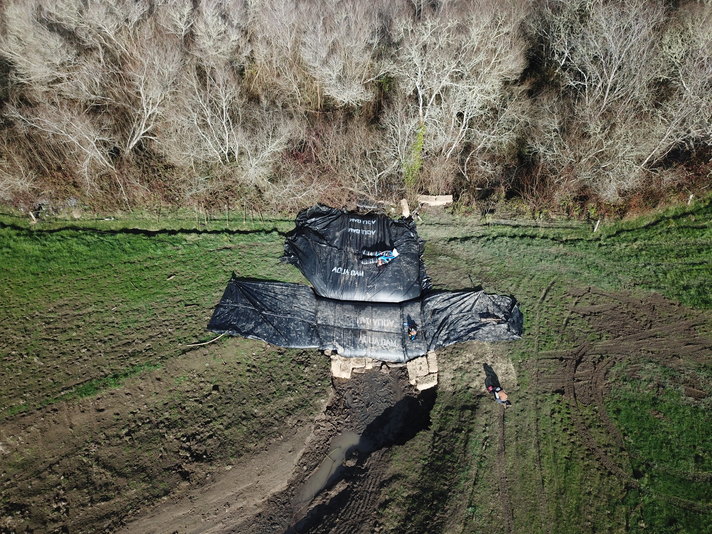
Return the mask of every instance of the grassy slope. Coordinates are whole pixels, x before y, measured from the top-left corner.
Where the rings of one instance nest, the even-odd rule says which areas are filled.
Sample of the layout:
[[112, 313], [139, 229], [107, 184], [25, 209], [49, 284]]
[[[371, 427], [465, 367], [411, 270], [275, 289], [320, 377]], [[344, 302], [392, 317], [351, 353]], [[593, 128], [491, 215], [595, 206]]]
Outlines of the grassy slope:
[[[227, 338], [190, 352], [186, 345], [215, 337], [204, 328], [233, 270], [241, 275], [303, 282], [298, 270], [279, 263], [283, 238], [278, 232], [289, 230], [292, 222], [277, 221], [231, 224], [232, 232], [224, 232], [225, 223], [192, 231], [190, 221], [172, 221], [173, 228], [189, 230], [182, 233], [127, 233], [113, 231], [125, 226], [152, 228], [154, 221], [95, 221], [86, 224], [87, 231], [76, 223], [41, 223], [29, 229], [16, 219], [5, 217], [0, 228], [0, 299], [3, 303], [0, 324], [0, 420], [3, 441], [13, 439], [12, 428], [48, 408], [48, 421], [57, 407], [73, 421], [66, 432], [45, 445], [36, 442], [3, 460], [2, 509], [18, 524], [47, 532], [66, 524], [74, 531], [93, 531], [96, 526], [112, 524], [126, 512], [228, 463], [284, 432], [285, 421], [302, 416], [313, 417], [317, 400], [326, 396], [329, 383], [328, 362], [303, 351], [282, 351], [252, 340]], [[49, 496], [57, 494], [69, 504], [51, 506]], [[112, 413], [104, 415], [106, 402]]]
[[15, 413], [66, 397], [89, 394], [124, 377], [158, 365], [164, 360], [180, 353], [184, 344], [206, 339], [205, 324], [233, 269], [244, 276], [299, 280], [296, 270], [279, 264], [280, 238], [273, 223], [249, 225], [237, 234], [200, 232], [141, 234], [114, 232], [108, 221], [101, 233], [76, 229], [56, 230], [53, 224], [24, 230], [6, 226], [0, 229], [0, 252], [3, 258], [0, 293], [3, 303], [4, 327], [11, 331], [0, 339], [0, 350], [8, 355], [0, 372], [0, 380], [7, 385], [0, 395], [0, 416]]
[[[170, 381], [160, 407], [167, 414], [156, 424], [130, 428], [142, 446], [124, 451], [126, 462], [117, 475], [134, 482], [135, 502], [169, 492], [180, 481], [149, 467], [158, 450], [171, 457], [170, 435], [189, 443], [206, 414], [216, 425], [204, 442], [216, 453], [205, 460], [220, 465], [278, 432], [282, 417], [291, 412], [310, 413], [312, 395], [322, 396], [328, 376], [324, 359], [292, 351], [277, 351], [248, 340], [220, 340], [221, 365], [166, 376], [184, 353], [186, 343], [210, 338], [203, 329], [232, 269], [242, 275], [300, 282], [298, 271], [278, 263], [283, 237], [278, 233], [290, 229], [291, 221], [242, 222], [229, 225], [241, 233], [224, 232], [227, 221], [210, 223], [198, 232], [125, 233], [113, 231], [123, 227], [191, 229], [194, 221], [113, 221], [42, 223], [30, 229], [17, 229], [17, 219], [5, 218], [0, 231], [2, 321], [1, 325], [0, 418], [8, 423], [43, 406], [76, 402], [116, 388], [146, 384], [161, 376]], [[627, 449], [619, 461], [642, 473], [638, 489], [625, 488], [587, 453], [576, 430], [570, 405], [560, 394], [536, 392], [529, 362], [539, 352], [572, 348], [577, 340], [558, 332], [573, 301], [571, 290], [592, 285], [609, 291], [658, 292], [687, 306], [710, 309], [710, 201], [593, 233], [588, 226], [484, 225], [456, 217], [425, 218], [419, 229], [427, 241], [426, 260], [430, 275], [440, 286], [454, 288], [481, 282], [488, 291], [514, 294], [521, 302], [528, 334], [519, 342], [493, 349], [510, 352], [519, 373], [516, 408], [507, 412], [505, 464], [513, 527], [520, 532], [638, 531], [694, 531], [711, 521], [709, 509], [681, 508], [675, 498], [704, 503], [703, 482], [710, 479], [710, 447], [702, 448], [699, 440], [709, 426], [707, 401], [683, 400], [667, 367], [651, 361], [632, 383], [625, 369], [614, 368], [609, 376], [627, 381], [605, 398], [613, 418], [625, 436]], [[393, 475], [382, 511], [383, 524], [395, 532], [483, 532], [503, 521], [498, 491], [497, 408], [473, 394], [467, 369], [462, 369], [460, 386], [438, 395], [431, 429], [393, 452]], [[5, 473], [48, 478], [47, 488], [60, 471], [49, 470], [30, 453], [11, 462]], [[662, 381], [671, 386], [661, 395], [636, 395], [645, 384]], [[212, 383], [232, 384], [222, 401], [207, 401]], [[14, 500], [41, 498], [42, 486], [12, 494]], [[103, 444], [117, 455], [126, 432], [120, 436], [109, 435]], [[706, 392], [710, 394], [709, 369], [697, 369]], [[590, 325], [575, 323], [568, 328], [586, 333]], [[457, 346], [440, 357], [457, 359]], [[89, 444], [77, 442], [74, 449], [86, 452]], [[256, 399], [244, 391], [269, 392]], [[674, 436], [676, 448], [662, 447]], [[589, 414], [593, 434], [596, 419]]]
[[[467, 280], [481, 283], [487, 291], [510, 293], [520, 300], [527, 330], [522, 340], [497, 350], [507, 350], [517, 365], [519, 386], [514, 394], [515, 406], [506, 413], [506, 491], [512, 510], [510, 521], [515, 532], [709, 532], [711, 522], [709, 483], [712, 464], [709, 409], [712, 387], [710, 362], [683, 361], [674, 368], [639, 356], [646, 372], [627, 373], [624, 364], [611, 369], [605, 403], [608, 413], [623, 435], [625, 450], [619, 451], [590, 406], [573, 413], [573, 404], [560, 394], [537, 391], [532, 363], [541, 353], [572, 350], [587, 336], [593, 341], [608, 336], [568, 313], [575, 304], [574, 296], [590, 286], [608, 291], [644, 296], [656, 292], [708, 316], [700, 334], [709, 338], [712, 301], [712, 206], [708, 200], [691, 208], [683, 207], [650, 217], [606, 227], [593, 234], [589, 225], [566, 224], [543, 227], [512, 223], [476, 225], [465, 219], [423, 221], [419, 230], [427, 242], [426, 263], [433, 280], [450, 289], [464, 286]], [[392, 477], [381, 513], [383, 523], [391, 532], [487, 532], [495, 525], [507, 525], [501, 506], [502, 493], [498, 474], [497, 409], [488, 399], [481, 400], [476, 370], [458, 369], [465, 385], [453, 392], [440, 392], [434, 411], [432, 428], [394, 453]], [[630, 477], [616, 475], [605, 468], [591, 452], [576, 426], [578, 417], [587, 432]], [[691, 374], [709, 397], [699, 401], [683, 397], [679, 374]], [[463, 349], [451, 348], [441, 354], [441, 369]], [[638, 487], [627, 487], [631, 478]]]

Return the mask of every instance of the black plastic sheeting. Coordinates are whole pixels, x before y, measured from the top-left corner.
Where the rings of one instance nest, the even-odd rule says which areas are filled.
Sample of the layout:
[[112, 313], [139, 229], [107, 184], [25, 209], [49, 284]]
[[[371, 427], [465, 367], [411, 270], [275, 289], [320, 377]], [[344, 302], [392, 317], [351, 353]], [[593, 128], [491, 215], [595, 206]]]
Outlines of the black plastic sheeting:
[[361, 214], [318, 205], [298, 213], [295, 229], [287, 235], [283, 260], [297, 266], [313, 286], [232, 277], [208, 325], [211, 331], [258, 339], [286, 348], [315, 348], [334, 351], [345, 357], [367, 357], [390, 362], [404, 362], [451, 344], [470, 340], [497, 341], [518, 339], [522, 332], [523, 319], [515, 298], [484, 293], [481, 289], [449, 292], [433, 291], [422, 260], [423, 245], [411, 218], [391, 219], [383, 214]]
[[518, 339], [522, 331], [522, 315], [513, 297], [487, 294], [480, 290], [449, 292], [432, 292], [420, 298], [394, 303], [371, 303], [352, 301], [341, 301], [320, 297], [309, 287], [297, 284], [239, 279], [233, 275], [221, 300], [216, 308], [208, 328], [213, 331], [263, 340], [274, 345], [291, 348], [317, 348], [323, 350], [333, 350], [345, 357], [368, 357], [389, 362], [404, 362], [450, 344], [472, 340], [497, 341]]
[[383, 214], [359, 214], [320, 205], [299, 212], [296, 221], [296, 228], [287, 235], [283, 260], [298, 267], [312, 285], [317, 295], [338, 300], [373, 302], [400, 302], [416, 298], [431, 287], [422, 260], [423, 243], [418, 236], [413, 220], [409, 218], [394, 220]]

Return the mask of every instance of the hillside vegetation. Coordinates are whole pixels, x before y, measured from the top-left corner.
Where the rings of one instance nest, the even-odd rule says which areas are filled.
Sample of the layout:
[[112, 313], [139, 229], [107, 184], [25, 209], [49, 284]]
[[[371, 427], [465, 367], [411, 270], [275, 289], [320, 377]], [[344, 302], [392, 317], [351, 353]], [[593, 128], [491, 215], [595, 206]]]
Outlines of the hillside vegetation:
[[[408, 441], [381, 452], [383, 479], [370, 491], [376, 503], [357, 517], [365, 528], [395, 533], [484, 532], [492, 524], [520, 533], [623, 532], [708, 533], [712, 520], [708, 489], [712, 467], [710, 424], [712, 324], [709, 284], [712, 207], [710, 198], [641, 219], [593, 229], [588, 224], [482, 220], [443, 212], [424, 213], [418, 229], [426, 241], [425, 264], [437, 287], [456, 289], [481, 282], [486, 291], [516, 295], [525, 316], [525, 336], [514, 344], [465, 343], [439, 352], [440, 380], [428, 426]], [[226, 337], [206, 346], [187, 346], [213, 337], [204, 329], [232, 270], [241, 276], [303, 282], [298, 270], [278, 262], [284, 235], [294, 222], [280, 219], [252, 220], [234, 215], [198, 225], [190, 218], [76, 221], [46, 220], [29, 227], [27, 219], [3, 216], [0, 222], [1, 281], [0, 342], [0, 421], [1, 427], [0, 530], [11, 532], [109, 532], [167, 494], [175, 500], [232, 470], [237, 474], [251, 457], [297, 429], [308, 428], [322, 411], [331, 390], [327, 358], [316, 351], [284, 350], [253, 340]], [[483, 394], [475, 361], [510, 362], [504, 385], [515, 405], [505, 412]]]
[[321, 200], [338, 206], [355, 197], [388, 200], [418, 193], [453, 193], [461, 205], [518, 196], [534, 210], [546, 208], [580, 217], [586, 204], [611, 212], [655, 206], [661, 199], [703, 193], [709, 187], [712, 125], [712, 4], [694, 1], [514, 0], [338, 0], [253, 2], [248, 0], [6, 0], [0, 8], [0, 201], [22, 208], [82, 212], [82, 208], [191, 207], [210, 212], [238, 209], [293, 209]]

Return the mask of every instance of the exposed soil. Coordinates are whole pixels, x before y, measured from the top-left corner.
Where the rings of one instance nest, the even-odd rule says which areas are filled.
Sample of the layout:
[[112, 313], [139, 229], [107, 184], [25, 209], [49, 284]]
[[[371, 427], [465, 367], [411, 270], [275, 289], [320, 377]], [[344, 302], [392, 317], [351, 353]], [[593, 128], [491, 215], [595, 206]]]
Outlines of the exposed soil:
[[[160, 505], [127, 525], [121, 532], [238, 533], [371, 533], [380, 531], [377, 512], [388, 469], [390, 447], [405, 443], [430, 424], [429, 414], [438, 392], [434, 389], [419, 393], [409, 384], [405, 368], [383, 367], [356, 374], [349, 380], [334, 379], [332, 395], [322, 414], [311, 424], [304, 425], [265, 452], [221, 475], [216, 482], [192, 491], [184, 497]], [[503, 383], [516, 387], [516, 376], [511, 361], [487, 344], [465, 344], [466, 350], [452, 352], [442, 369], [439, 389], [445, 393], [463, 386], [457, 380], [467, 376], [475, 396], [483, 396], [482, 385], [484, 381], [483, 361], [494, 362]], [[507, 492], [507, 475], [503, 467], [498, 473], [501, 480], [503, 514], [510, 526], [512, 513]], [[499, 455], [504, 466], [504, 409], [500, 409], [494, 424], [498, 435]], [[354, 443], [344, 449], [343, 443]], [[314, 487], [316, 477], [321, 478]]]
[[[379, 500], [379, 487], [384, 474], [383, 452], [391, 445], [407, 441], [429, 422], [429, 413], [434, 401], [434, 392], [418, 393], [409, 385], [405, 368], [383, 368], [357, 374], [350, 380], [334, 380], [332, 395], [323, 413], [311, 424], [305, 424], [266, 451], [236, 466], [213, 483], [193, 491], [176, 501], [166, 502], [125, 526], [121, 532], [174, 532], [295, 533], [336, 531], [345, 532], [373, 532], [369, 519]], [[343, 436], [358, 436], [358, 441], [344, 450], [339, 444]], [[328, 476], [315, 482], [314, 478], [324, 475], [325, 465]]]
[[[166, 380], [205, 365], [197, 356], [214, 349], [202, 348], [174, 361], [171, 367], [155, 372], [155, 380], [105, 393], [100, 396], [31, 412], [4, 425], [0, 439], [3, 458], [20, 458], [23, 448], [41, 449], [47, 476], [38, 481], [37, 466], [30, 466], [25, 477], [2, 481], [3, 488], [24, 487], [25, 502], [4, 502], [8, 514], [0, 525], [0, 532], [27, 532], [44, 518], [47, 532], [61, 532], [69, 525], [80, 532], [90, 524], [95, 531], [134, 533], [364, 533], [379, 532], [378, 513], [388, 475], [390, 447], [407, 442], [430, 424], [430, 411], [438, 395], [450, 395], [467, 388], [473, 392], [472, 410], [478, 410], [484, 376], [481, 363], [491, 362], [506, 389], [517, 392], [517, 371], [504, 350], [490, 344], [469, 343], [445, 352], [441, 358], [439, 388], [419, 393], [409, 384], [405, 368], [381, 368], [355, 374], [351, 380], [333, 380], [330, 396], [316, 409], [316, 418], [289, 419], [276, 423], [280, 433], [217, 472], [200, 458], [211, 454], [209, 436], [186, 437], [181, 446], [185, 461], [176, 465], [169, 453], [154, 460], [182, 481], [177, 489], [156, 503], [132, 502], [130, 515], [117, 516], [130, 502], [131, 487], [126, 484], [124, 501], [102, 497], [102, 479], [115, 476], [130, 458], [117, 459], [114, 449], [96, 455], [106, 441], [92, 429], [108, 434], [122, 426], [128, 428], [127, 442], [141, 427], [126, 426], [125, 420], [142, 420], [147, 427], [159, 424], [159, 415], [149, 399], [166, 393]], [[559, 393], [569, 402], [576, 433], [593, 458], [625, 487], [634, 488], [640, 484], [627, 461], [624, 440], [604, 408], [608, 373], [616, 363], [650, 359], [672, 366], [701, 361], [712, 351], [711, 341], [700, 333], [706, 319], [657, 295], [642, 297], [587, 288], [568, 295], [573, 303], [558, 332], [562, 339], [573, 341], [571, 351], [542, 352], [522, 365], [530, 366], [533, 392]], [[496, 469], [500, 525], [504, 531], [514, 531], [515, 521], [507, 471], [506, 410], [492, 411], [492, 442], [497, 444]], [[66, 476], [89, 469], [98, 495], [80, 499], [66, 483]], [[685, 377], [684, 393], [692, 398], [705, 398], [704, 388]], [[548, 510], [542, 479], [539, 510]], [[472, 492], [480, 474], [475, 470], [470, 475]], [[550, 287], [541, 294], [539, 309], [543, 309]], [[40, 510], [41, 515], [30, 521], [29, 509]], [[88, 503], [78, 510], [69, 505], [79, 501]], [[629, 372], [636, 373], [636, 365], [628, 365]], [[53, 496], [51, 502], [43, 501], [50, 492]], [[529, 333], [538, 339], [542, 332]], [[88, 439], [76, 439], [84, 432]]]
[[[237, 436], [243, 421], [249, 429], [253, 419], [261, 417], [261, 413], [241, 413], [226, 425], [215, 413], [233, 413], [252, 392], [235, 391], [230, 383], [237, 374], [258, 376], [261, 387], [275, 380], [259, 366], [260, 360], [279, 358], [279, 352], [261, 343], [251, 343], [255, 351], [251, 365], [235, 358], [234, 344], [226, 343], [219, 347], [203, 347], [173, 359], [162, 368], [126, 381], [120, 389], [109, 389], [93, 397], [55, 404], [22, 414], [2, 424], [0, 431], [0, 491], [1, 501], [0, 532], [113, 532], [132, 515], [143, 513], [147, 502], [187, 493], [215, 481], [219, 488], [203, 506], [190, 508], [190, 514], [196, 516], [213, 514], [210, 504], [230, 501], [230, 492], [245, 496], [258, 495], [279, 489], [293, 470], [288, 460], [303, 447], [314, 415], [281, 418], [277, 421], [266, 420], [259, 431], [242, 440], [243, 451], [232, 463], [221, 454], [228, 424], [234, 427]], [[317, 385], [327, 370], [326, 363], [313, 369], [311, 360], [297, 361], [302, 353], [291, 353], [281, 364], [304, 368], [304, 378], [316, 377], [316, 383], [310, 389], [314, 405], [311, 413], [323, 411], [324, 405], [318, 403], [328, 392]], [[283, 402], [295, 402], [299, 397], [284, 397]], [[254, 483], [258, 489], [242, 488]], [[262, 405], [252, 402], [257, 411]]]

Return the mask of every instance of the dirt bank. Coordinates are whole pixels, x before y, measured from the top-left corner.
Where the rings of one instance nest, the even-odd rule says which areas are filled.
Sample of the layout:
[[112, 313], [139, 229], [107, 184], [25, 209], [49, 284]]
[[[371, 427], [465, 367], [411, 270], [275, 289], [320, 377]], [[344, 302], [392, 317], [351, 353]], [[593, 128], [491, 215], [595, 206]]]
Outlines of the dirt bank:
[[383, 367], [353, 376], [352, 380], [334, 380], [332, 395], [324, 411], [312, 424], [300, 427], [264, 452], [234, 466], [230, 471], [217, 475], [215, 481], [180, 498], [163, 503], [126, 525], [120, 532], [129, 533], [173, 532], [186, 533], [210, 532], [217, 533], [332, 532], [338, 522], [340, 532], [370, 532], [369, 522], [379, 498], [379, 483], [384, 474], [383, 452], [387, 447], [407, 441], [429, 422], [429, 413], [435, 398], [434, 392], [418, 393], [409, 385], [405, 369]]

